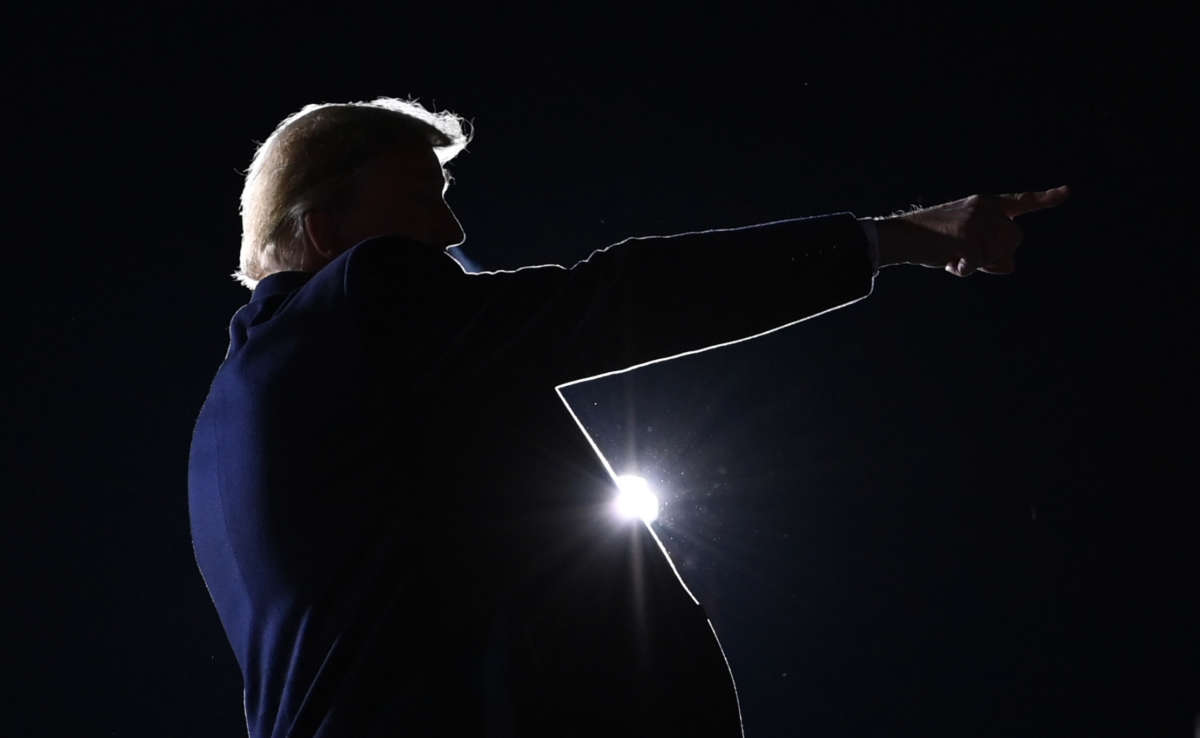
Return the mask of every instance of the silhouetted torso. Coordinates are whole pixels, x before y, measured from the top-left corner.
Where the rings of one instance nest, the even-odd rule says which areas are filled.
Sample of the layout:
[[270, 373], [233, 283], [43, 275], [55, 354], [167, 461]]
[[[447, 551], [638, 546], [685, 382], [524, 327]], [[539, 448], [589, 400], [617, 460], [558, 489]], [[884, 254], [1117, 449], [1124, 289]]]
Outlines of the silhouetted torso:
[[567, 735], [737, 736], [741, 732], [732, 681], [709, 625], [644, 526], [611, 515], [612, 480], [554, 388], [564, 382], [753, 334], [865, 296], [873, 278], [861, 233], [848, 213], [737, 230], [638, 240], [597, 253], [571, 270], [550, 267], [468, 276], [446, 255], [400, 238], [379, 238], [358, 245], [314, 275], [288, 271], [264, 279], [231, 324], [231, 345], [195, 425], [189, 471], [190, 513], [197, 560], [242, 670], [250, 736]]

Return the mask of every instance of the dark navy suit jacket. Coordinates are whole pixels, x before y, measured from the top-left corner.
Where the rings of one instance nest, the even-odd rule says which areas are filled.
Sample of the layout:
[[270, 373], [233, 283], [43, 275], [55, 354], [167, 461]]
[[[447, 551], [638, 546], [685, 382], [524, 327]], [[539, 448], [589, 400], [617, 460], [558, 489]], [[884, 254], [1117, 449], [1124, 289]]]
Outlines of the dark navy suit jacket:
[[372, 736], [739, 736], [740, 720], [732, 678], [710, 625], [650, 530], [642, 523], [619, 522], [609, 509], [614, 489], [610, 472], [556, 390], [564, 383], [760, 333], [864, 297], [872, 291], [873, 271], [866, 241], [852, 214], [841, 213], [741, 228], [632, 239], [596, 252], [569, 270], [555, 265], [469, 275], [440, 250], [398, 237], [380, 237], [358, 244], [316, 273], [282, 272], [264, 278], [230, 324], [231, 342], [194, 427], [189, 466], [189, 511], [196, 560], [241, 669], [248, 732], [252, 738]]

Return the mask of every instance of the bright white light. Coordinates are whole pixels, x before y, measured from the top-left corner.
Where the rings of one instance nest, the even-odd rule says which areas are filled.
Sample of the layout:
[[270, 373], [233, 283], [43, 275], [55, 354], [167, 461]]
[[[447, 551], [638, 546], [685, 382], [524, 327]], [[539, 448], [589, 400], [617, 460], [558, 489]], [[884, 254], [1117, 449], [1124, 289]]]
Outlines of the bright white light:
[[659, 506], [658, 498], [651, 490], [646, 480], [641, 477], [633, 475], [622, 475], [617, 478], [619, 491], [614, 503], [615, 510], [622, 519], [632, 519], [639, 518], [648, 524], [657, 519]]

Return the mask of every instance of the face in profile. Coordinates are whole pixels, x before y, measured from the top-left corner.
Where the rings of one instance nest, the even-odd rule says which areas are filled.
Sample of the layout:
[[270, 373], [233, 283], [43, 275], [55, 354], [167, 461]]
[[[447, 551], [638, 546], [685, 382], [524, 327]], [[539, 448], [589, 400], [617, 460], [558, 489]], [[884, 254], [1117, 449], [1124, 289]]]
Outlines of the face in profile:
[[424, 145], [402, 147], [371, 162], [360, 171], [353, 197], [345, 209], [335, 213], [315, 211], [306, 216], [306, 227], [310, 240], [326, 262], [365, 239], [383, 235], [398, 235], [442, 249], [461, 244], [466, 239], [461, 225], [445, 199], [449, 184], [442, 167], [431, 147]]

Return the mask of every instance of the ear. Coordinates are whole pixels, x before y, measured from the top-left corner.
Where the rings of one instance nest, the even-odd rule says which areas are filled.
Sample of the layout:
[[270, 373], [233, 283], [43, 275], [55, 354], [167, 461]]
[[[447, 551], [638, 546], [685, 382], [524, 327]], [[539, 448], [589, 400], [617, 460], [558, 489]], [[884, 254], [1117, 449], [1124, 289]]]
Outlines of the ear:
[[327, 263], [335, 258], [339, 253], [337, 238], [337, 224], [334, 218], [325, 210], [310, 210], [303, 215], [303, 222], [306, 239], [314, 254], [318, 255], [323, 262]]

